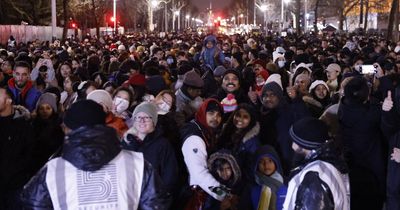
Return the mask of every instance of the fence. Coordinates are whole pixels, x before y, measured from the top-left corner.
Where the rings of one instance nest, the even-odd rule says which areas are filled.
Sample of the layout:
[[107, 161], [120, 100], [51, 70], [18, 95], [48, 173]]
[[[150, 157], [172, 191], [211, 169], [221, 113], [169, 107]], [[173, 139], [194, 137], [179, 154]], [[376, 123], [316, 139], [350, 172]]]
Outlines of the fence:
[[[32, 41], [38, 39], [42, 41], [51, 41], [52, 39], [52, 27], [50, 26], [39, 26], [19, 25], [0, 25], [0, 43], [5, 44], [6, 44], [11, 34], [16, 39], [17, 43], [21, 42], [25, 42]], [[56, 31], [56, 37], [58, 38], [62, 38], [62, 36], [63, 28], [57, 26]], [[75, 30], [73, 29], [68, 29], [67, 37], [75, 34]], [[80, 38], [81, 30], [80, 32], [79, 30], [78, 35]]]

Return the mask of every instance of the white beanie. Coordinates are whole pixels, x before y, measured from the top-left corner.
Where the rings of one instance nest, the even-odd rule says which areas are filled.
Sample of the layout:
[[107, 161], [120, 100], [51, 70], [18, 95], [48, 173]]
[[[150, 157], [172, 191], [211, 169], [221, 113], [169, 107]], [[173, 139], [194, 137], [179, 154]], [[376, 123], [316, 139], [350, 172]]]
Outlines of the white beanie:
[[276, 73], [275, 74], [271, 74], [267, 79], [264, 85], [272, 82], [276, 82], [280, 87], [283, 91], [282, 81], [281, 80], [281, 75]]
[[307, 64], [303, 63], [301, 63], [297, 65], [294, 72], [295, 74], [300, 67], [306, 68], [309, 72], [311, 76], [312, 72], [312, 71]]
[[110, 111], [112, 110], [113, 102], [111, 95], [106, 91], [104, 90], [95, 90], [91, 92], [87, 95], [87, 99], [90, 100], [92, 100], [98, 103], [99, 104], [103, 105]]
[[282, 54], [284, 54], [286, 52], [284, 48], [280, 46], [278, 46], [275, 51], [276, 52]]
[[278, 58], [284, 58], [284, 55], [278, 52], [275, 51], [272, 53], [273, 57], [273, 63], [275, 63]]
[[125, 46], [121, 44], [121, 45], [118, 46], [118, 50], [121, 51], [125, 51], [126, 49], [126, 47]]
[[131, 53], [135, 51], [136, 51], [136, 49], [134, 45], [133, 45], [129, 47], [129, 52], [131, 52]]
[[318, 85], [322, 85], [325, 86], [325, 87], [328, 91], [329, 93], [329, 89], [328, 85], [323, 81], [321, 80], [317, 80], [315, 81], [310, 85], [309, 89], [309, 93], [311, 93], [313, 89], [317, 87]]

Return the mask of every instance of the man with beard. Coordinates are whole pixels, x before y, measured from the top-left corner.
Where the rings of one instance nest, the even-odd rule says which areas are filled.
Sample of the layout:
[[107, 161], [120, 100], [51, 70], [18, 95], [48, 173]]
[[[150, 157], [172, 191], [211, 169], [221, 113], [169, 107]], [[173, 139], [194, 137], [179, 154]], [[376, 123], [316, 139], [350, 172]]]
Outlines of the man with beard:
[[182, 152], [184, 157], [184, 161], [188, 170], [189, 176], [189, 184], [193, 190], [202, 194], [206, 193], [216, 199], [220, 201], [226, 200], [225, 195], [218, 194], [209, 189], [212, 187], [220, 187], [221, 185], [211, 174], [207, 166], [208, 155], [216, 150], [216, 132], [221, 123], [223, 110], [222, 107], [218, 101], [214, 99], [206, 99], [203, 103], [197, 113], [195, 119], [184, 126], [180, 132], [184, 142], [182, 148]]
[[344, 161], [340, 158], [340, 154], [336, 151], [329, 136], [327, 126], [321, 121], [314, 118], [308, 117], [294, 123], [289, 130], [290, 135], [293, 140], [292, 147], [297, 156], [301, 158], [301, 164], [292, 170], [291, 176], [286, 197], [283, 210], [302, 209], [335, 209], [350, 210], [350, 191], [348, 173], [347, 167]]
[[296, 100], [289, 104], [287, 99], [283, 97], [283, 92], [280, 79], [275, 81], [271, 81], [264, 85], [261, 96], [262, 104], [260, 122], [260, 138], [262, 143], [271, 145], [275, 147], [282, 161], [282, 165], [285, 176], [288, 174], [292, 164], [293, 156], [293, 152], [291, 148], [292, 142], [290, 138], [288, 130], [293, 123], [305, 117], [310, 116], [310, 113], [302, 100]]
[[25, 107], [30, 111], [32, 111], [36, 108], [36, 104], [41, 94], [33, 85], [32, 81], [30, 79], [30, 72], [31, 68], [29, 64], [23, 61], [20, 61], [15, 64], [13, 75], [13, 78], [8, 81], [8, 88], [13, 94], [13, 99], [16, 105], [21, 105]]
[[[236, 101], [235, 105], [236, 104], [246, 103], [251, 104], [251, 102], [247, 95], [247, 94], [241, 87], [241, 77], [240, 73], [235, 70], [231, 69], [225, 72], [222, 78], [222, 82], [221, 87], [217, 92], [217, 96], [216, 98], [223, 103], [224, 99], [229, 95], [233, 95]], [[227, 110], [226, 108], [228, 104], [224, 104], [224, 111], [225, 113], [233, 111], [236, 107], [231, 107]], [[229, 104], [230, 107], [233, 104]]]

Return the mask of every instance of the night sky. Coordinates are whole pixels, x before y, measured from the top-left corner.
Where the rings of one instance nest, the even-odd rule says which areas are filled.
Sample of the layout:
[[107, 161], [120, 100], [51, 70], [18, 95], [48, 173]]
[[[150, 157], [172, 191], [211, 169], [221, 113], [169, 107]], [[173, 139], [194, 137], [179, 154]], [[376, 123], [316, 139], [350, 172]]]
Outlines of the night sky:
[[[212, 6], [214, 10], [221, 10], [225, 7], [229, 5], [231, 1], [229, 0], [212, 0]], [[202, 11], [209, 7], [210, 3], [210, 0], [191, 0], [194, 5], [196, 5], [199, 9], [199, 11]]]

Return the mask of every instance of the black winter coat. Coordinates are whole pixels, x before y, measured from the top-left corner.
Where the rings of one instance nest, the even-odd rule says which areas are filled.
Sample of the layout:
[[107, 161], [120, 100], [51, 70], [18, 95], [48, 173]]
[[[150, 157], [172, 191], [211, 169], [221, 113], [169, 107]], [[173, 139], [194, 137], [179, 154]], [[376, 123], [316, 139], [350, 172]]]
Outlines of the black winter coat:
[[[385, 168], [384, 141], [380, 128], [381, 113], [380, 106], [369, 103], [363, 104], [349, 104], [344, 96], [339, 106], [338, 117], [340, 126], [339, 135], [343, 144], [345, 158], [350, 170], [349, 174], [351, 193], [351, 209], [382, 209], [383, 200], [385, 196], [386, 174]], [[368, 190], [364, 187], [368, 185]]]
[[9, 205], [14, 206], [14, 203], [8, 203], [8, 201], [16, 203], [14, 201], [10, 201], [10, 196], [15, 197], [11, 192], [20, 190], [23, 186], [34, 174], [34, 170], [32, 166], [31, 156], [32, 154], [32, 147], [34, 144], [33, 133], [33, 129], [29, 121], [28, 121], [15, 109], [15, 113], [6, 117], [0, 117], [0, 209], [8, 209]]
[[[387, 188], [386, 209], [400, 209], [400, 164], [392, 160], [388, 160]], [[382, 115], [381, 128], [384, 134], [389, 141], [389, 153], [393, 153], [393, 148], [400, 148], [400, 116], [396, 109], [394, 108], [388, 112], [383, 112]]]
[[[93, 127], [82, 127], [73, 131], [68, 135], [63, 148], [63, 153], [61, 157], [79, 169], [85, 171], [95, 171], [101, 168], [117, 156], [121, 151], [115, 130], [104, 125], [97, 125]], [[167, 209], [169, 204], [169, 200], [159, 188], [160, 184], [160, 178], [154, 171], [151, 165], [145, 160], [142, 189], [139, 204], [139, 209]], [[46, 179], [47, 168], [43, 167], [30, 181], [24, 188], [21, 197], [22, 200], [26, 209], [42, 210], [49, 209], [53, 209], [51, 198], [47, 188]], [[86, 154], [93, 154], [89, 156]]]
[[160, 176], [166, 190], [171, 193], [175, 191], [178, 174], [178, 166], [175, 154], [174, 149], [168, 140], [162, 136], [163, 132], [158, 125], [155, 130], [151, 133], [147, 135], [143, 141], [137, 140], [135, 136], [129, 133], [122, 142], [122, 148], [129, 150], [143, 153], [145, 160], [149, 161], [155, 170]]

